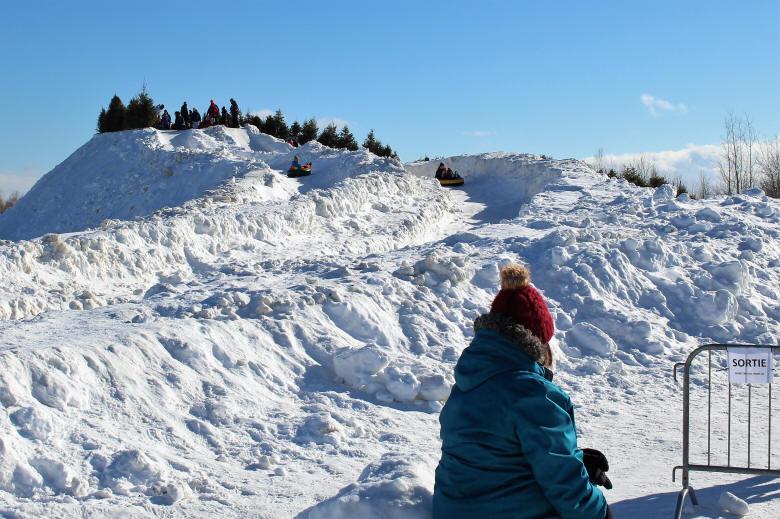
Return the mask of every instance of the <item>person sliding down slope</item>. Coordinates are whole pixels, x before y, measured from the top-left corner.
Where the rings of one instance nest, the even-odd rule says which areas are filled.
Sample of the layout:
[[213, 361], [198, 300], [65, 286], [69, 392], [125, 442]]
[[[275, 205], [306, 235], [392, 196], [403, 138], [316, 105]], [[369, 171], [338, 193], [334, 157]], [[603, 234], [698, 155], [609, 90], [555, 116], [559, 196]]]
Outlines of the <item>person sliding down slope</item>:
[[439, 180], [443, 179], [445, 174], [446, 174], [447, 169], [444, 163], [440, 163], [436, 171], [435, 176], [436, 179]]
[[604, 496], [593, 484], [599, 484], [612, 488], [606, 473], [609, 468], [605, 457], [599, 451], [578, 449], [573, 408], [569, 395], [551, 381], [553, 361], [549, 343], [554, 333], [553, 320], [541, 295], [531, 284], [528, 269], [512, 263], [501, 270], [501, 289], [492, 304], [490, 313], [477, 318], [474, 324], [475, 334], [470, 344], [463, 352], [455, 367], [455, 385], [440, 415], [442, 455], [436, 471], [433, 504], [433, 519], [533, 519], [552, 518], [575, 519], [610, 519], [611, 514]]

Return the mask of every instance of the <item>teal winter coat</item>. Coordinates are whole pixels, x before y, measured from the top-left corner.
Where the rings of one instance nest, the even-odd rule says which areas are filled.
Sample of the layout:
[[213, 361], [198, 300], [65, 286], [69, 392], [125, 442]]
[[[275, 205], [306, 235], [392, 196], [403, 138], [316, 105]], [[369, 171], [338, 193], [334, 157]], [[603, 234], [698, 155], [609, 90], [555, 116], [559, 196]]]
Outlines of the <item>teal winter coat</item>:
[[552, 382], [552, 373], [537, 362], [544, 358], [544, 345], [525, 328], [500, 315], [488, 314], [477, 319], [473, 341], [463, 352], [455, 368], [455, 386], [440, 415], [442, 456], [437, 468], [433, 504], [433, 519], [605, 519], [608, 505], [601, 491], [590, 483], [577, 442], [573, 406], [567, 394]]

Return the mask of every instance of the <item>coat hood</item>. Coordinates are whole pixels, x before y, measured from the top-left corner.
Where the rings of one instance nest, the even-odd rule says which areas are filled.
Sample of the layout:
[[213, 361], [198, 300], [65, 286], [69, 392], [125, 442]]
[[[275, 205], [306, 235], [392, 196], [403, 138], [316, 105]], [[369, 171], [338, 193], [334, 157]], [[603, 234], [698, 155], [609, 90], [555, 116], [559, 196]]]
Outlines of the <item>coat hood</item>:
[[552, 372], [540, 364], [545, 358], [545, 346], [534, 334], [511, 318], [500, 314], [490, 313], [478, 317], [474, 323], [475, 335], [471, 343], [462, 353], [455, 368], [455, 383], [461, 391], [470, 391], [494, 376], [509, 371], [525, 371], [537, 374], [552, 381]]

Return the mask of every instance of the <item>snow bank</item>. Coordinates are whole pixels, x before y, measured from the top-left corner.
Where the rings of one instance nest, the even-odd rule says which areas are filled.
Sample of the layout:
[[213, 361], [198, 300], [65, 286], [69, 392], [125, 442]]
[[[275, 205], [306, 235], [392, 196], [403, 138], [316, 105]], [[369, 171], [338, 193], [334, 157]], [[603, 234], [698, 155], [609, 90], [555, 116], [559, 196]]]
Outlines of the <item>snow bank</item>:
[[[522, 206], [528, 202], [534, 195], [544, 190], [547, 185], [560, 178], [563, 173], [558, 162], [544, 159], [535, 155], [504, 153], [499, 152], [476, 155], [465, 155], [450, 157], [441, 160], [449, 167], [456, 171], [465, 179], [466, 183], [457, 189], [466, 192], [470, 201], [485, 206], [473, 217], [480, 222], [497, 222], [503, 219], [511, 219], [518, 215]], [[406, 164], [406, 170], [417, 176], [433, 179], [440, 160], [433, 160]]]
[[[201, 132], [129, 132], [104, 149], [90, 142], [46, 180], [64, 187], [63, 170], [79, 180], [77, 161], [113, 163], [150, 180], [166, 160], [202, 170], [215, 184], [190, 189], [183, 204], [133, 191], [144, 209], [130, 219], [99, 222], [79, 205], [65, 211], [74, 229], [96, 229], [0, 243], [0, 506], [31, 516], [138, 515], [317, 517], [427, 515], [439, 446], [437, 412], [450, 393], [454, 364], [472, 336], [472, 321], [487, 309], [497, 288], [499, 267], [510, 260], [527, 263], [555, 318], [556, 380], [573, 393], [584, 430], [648, 386], [666, 413], [676, 395], [657, 375], [703, 341], [779, 342], [780, 206], [759, 192], [705, 202], [673, 197], [670, 189], [642, 189], [599, 175], [577, 161], [552, 161], [528, 155], [490, 154], [447, 160], [468, 179], [464, 190], [445, 190], [429, 177], [429, 164], [402, 165], [364, 152], [335, 151], [315, 143], [297, 149], [252, 131], [219, 128]], [[29, 220], [25, 233], [50, 232], [59, 223], [29, 206], [8, 217]], [[85, 190], [75, 183], [69, 189], [113, 197], [110, 177], [84, 169]], [[316, 164], [313, 176], [290, 180], [282, 172], [294, 152]], [[157, 185], [178, 181], [176, 172]]]
[[411, 462], [396, 455], [384, 455], [382, 459], [369, 465], [364, 469], [357, 482], [344, 488], [335, 496], [299, 514], [296, 519], [341, 519], [347, 517], [395, 519], [429, 519], [432, 515], [433, 472], [436, 464], [432, 459], [428, 459]]

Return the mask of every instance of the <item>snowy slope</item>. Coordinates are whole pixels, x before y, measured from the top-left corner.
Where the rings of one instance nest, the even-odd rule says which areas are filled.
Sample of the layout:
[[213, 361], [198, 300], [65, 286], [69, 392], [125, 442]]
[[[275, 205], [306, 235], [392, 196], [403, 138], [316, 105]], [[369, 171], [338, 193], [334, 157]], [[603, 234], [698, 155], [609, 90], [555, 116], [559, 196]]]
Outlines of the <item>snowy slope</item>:
[[[598, 175], [578, 161], [548, 161], [535, 156], [497, 153], [447, 159], [468, 180], [463, 189], [445, 190], [431, 179], [435, 163], [401, 164], [362, 152], [334, 151], [314, 143], [293, 152], [316, 164], [313, 176], [293, 181], [282, 174], [293, 153], [286, 145], [252, 131], [217, 128], [201, 132], [129, 132], [112, 136], [112, 146], [98, 145], [99, 135], [51, 173], [0, 224], [2, 236], [32, 236], [62, 230], [96, 229], [0, 244], [0, 513], [28, 517], [135, 516], [312, 517], [429, 517], [433, 474], [439, 450], [437, 413], [450, 388], [454, 363], [471, 336], [471, 321], [486, 309], [496, 289], [498, 266], [509, 260], [528, 263], [556, 318], [557, 377], [576, 402], [583, 443], [601, 448], [610, 456], [616, 489], [607, 493], [618, 517], [667, 517], [674, 500], [670, 469], [679, 462], [680, 391], [671, 381], [668, 368], [697, 344], [714, 339], [778, 343], [780, 308], [780, 206], [756, 192], [724, 200], [675, 199], [668, 188], [642, 189]], [[44, 213], [46, 196], [66, 190], [81, 198], [57, 220]], [[122, 184], [133, 193], [131, 201], [97, 162], [144, 180]], [[111, 221], [98, 220], [83, 204], [99, 198], [101, 208], [116, 208]], [[754, 517], [771, 517], [771, 504], [752, 499]], [[696, 481], [724, 486], [730, 478], [696, 476]], [[175, 163], [187, 165], [165, 177], [161, 164]], [[744, 496], [757, 485], [725, 486]]]

